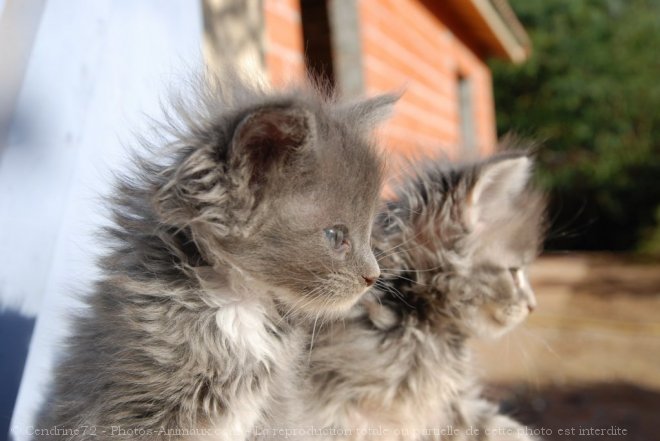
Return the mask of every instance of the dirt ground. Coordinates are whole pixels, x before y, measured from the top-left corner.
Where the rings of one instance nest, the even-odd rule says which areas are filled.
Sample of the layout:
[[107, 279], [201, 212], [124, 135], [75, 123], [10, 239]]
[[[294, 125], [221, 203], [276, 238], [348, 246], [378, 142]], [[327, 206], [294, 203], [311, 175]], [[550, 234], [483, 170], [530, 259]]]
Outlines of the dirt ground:
[[603, 440], [647, 441], [660, 440], [660, 262], [640, 261], [630, 257], [613, 255], [585, 255], [567, 254], [542, 257], [529, 271], [539, 305], [526, 323], [501, 340], [475, 342], [477, 362], [488, 385], [487, 393], [502, 403], [502, 408], [518, 419], [545, 431], [544, 440]]

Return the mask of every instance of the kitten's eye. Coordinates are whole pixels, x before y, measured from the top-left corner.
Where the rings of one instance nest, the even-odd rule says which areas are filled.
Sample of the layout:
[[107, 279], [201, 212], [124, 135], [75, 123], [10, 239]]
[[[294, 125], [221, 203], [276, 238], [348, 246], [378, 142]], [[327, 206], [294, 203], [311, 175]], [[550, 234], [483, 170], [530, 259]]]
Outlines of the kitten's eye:
[[330, 245], [334, 250], [341, 251], [345, 248], [347, 249], [349, 247], [349, 243], [346, 238], [347, 228], [341, 225], [337, 225], [332, 227], [324, 229], [324, 234]]

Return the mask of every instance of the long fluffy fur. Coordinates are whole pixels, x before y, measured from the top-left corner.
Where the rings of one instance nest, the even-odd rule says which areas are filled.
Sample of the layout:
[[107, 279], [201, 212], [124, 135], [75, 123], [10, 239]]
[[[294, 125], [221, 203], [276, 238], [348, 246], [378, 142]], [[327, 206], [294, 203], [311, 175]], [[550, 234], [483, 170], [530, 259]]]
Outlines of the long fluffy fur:
[[[395, 98], [381, 97], [362, 103], [341, 104], [323, 99], [313, 86], [273, 93], [228, 72], [222, 81], [196, 83], [194, 99], [175, 100], [175, 111], [159, 131], [168, 133], [166, 146], [148, 146], [152, 153], [135, 155], [136, 169], [119, 179], [111, 204], [113, 225], [104, 231], [109, 250], [99, 263], [104, 274], [87, 297], [87, 310], [77, 318], [55, 375], [55, 382], [37, 420], [35, 439], [97, 440], [206, 438], [213, 439], [249, 439], [258, 428], [286, 424], [299, 404], [296, 394], [307, 320], [329, 308], [335, 292], [364, 290], [359, 274], [349, 281], [352, 270], [362, 271], [362, 258], [353, 257], [344, 277], [323, 273], [329, 265], [319, 261], [317, 274], [293, 275], [284, 270], [306, 260], [312, 270], [317, 260], [306, 251], [315, 252], [316, 243], [306, 240], [298, 255], [285, 254], [287, 248], [264, 255], [271, 248], [297, 242], [295, 237], [273, 237], [273, 231], [287, 231], [288, 225], [283, 211], [273, 200], [282, 201], [315, 185], [328, 187], [328, 196], [318, 195], [320, 202], [298, 202], [295, 212], [332, 202], [341, 207], [351, 197], [356, 221], [370, 226], [380, 185], [381, 166], [376, 152], [364, 135], [374, 123], [374, 111], [390, 105]], [[308, 306], [298, 314], [297, 304], [284, 303], [274, 292], [293, 292], [315, 283], [324, 288], [301, 304]], [[356, 184], [354, 192], [332, 191], [335, 180]], [[369, 226], [364, 228], [365, 245], [356, 240], [355, 249], [368, 249]], [[239, 149], [259, 148], [260, 142], [273, 148], [265, 153]], [[330, 177], [321, 169], [325, 156], [335, 159], [329, 162]]]
[[[487, 439], [528, 440], [521, 425], [498, 412], [496, 406], [481, 398], [466, 343], [469, 337], [493, 332], [492, 326], [485, 327], [482, 309], [493, 307], [508, 321], [500, 327], [505, 330], [518, 323], [532, 306], [533, 296], [526, 286], [519, 285], [509, 265], [523, 266], [536, 256], [543, 236], [543, 198], [527, 184], [530, 161], [523, 153], [504, 153], [479, 163], [456, 166], [436, 161], [420, 167], [397, 187], [395, 198], [376, 220], [374, 239], [383, 273], [382, 278], [345, 321], [326, 326], [319, 334], [313, 350], [308, 375], [308, 422], [318, 428], [326, 428], [326, 433], [343, 433], [350, 439], [409, 440], [428, 439]], [[467, 430], [478, 429], [481, 437], [470, 437]], [[519, 303], [525, 308], [523, 316], [516, 309]], [[486, 437], [485, 430], [496, 432]]]

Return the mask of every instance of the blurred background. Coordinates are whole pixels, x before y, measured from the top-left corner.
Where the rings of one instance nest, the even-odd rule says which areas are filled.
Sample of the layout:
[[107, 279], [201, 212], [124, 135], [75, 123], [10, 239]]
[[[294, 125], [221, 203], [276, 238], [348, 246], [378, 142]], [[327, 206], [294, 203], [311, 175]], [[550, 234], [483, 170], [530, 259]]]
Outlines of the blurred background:
[[[530, 270], [540, 306], [524, 325], [502, 340], [474, 342], [488, 394], [519, 420], [545, 430], [544, 439], [602, 439], [653, 440], [660, 434], [660, 136], [660, 0], [234, 0], [142, 0], [138, 2], [103, 0], [0, 0], [0, 412], [0, 441], [10, 429], [15, 440], [27, 440], [32, 413], [38, 405], [61, 337], [66, 330], [66, 313], [77, 305], [69, 297], [95, 277], [96, 228], [104, 221], [96, 196], [108, 190], [112, 169], [121, 168], [134, 133], [145, 133], [171, 88], [185, 87], [185, 76], [203, 64], [221, 73], [224, 63], [236, 64], [267, 82], [280, 86], [312, 73], [345, 97], [395, 90], [405, 91], [394, 116], [379, 133], [383, 145], [393, 156], [391, 174], [397, 174], [397, 156], [443, 155], [463, 161], [497, 151], [499, 139], [511, 132], [538, 141], [538, 180], [550, 196], [550, 228], [546, 252]], [[620, 435], [600, 435], [588, 429], [611, 429]]]

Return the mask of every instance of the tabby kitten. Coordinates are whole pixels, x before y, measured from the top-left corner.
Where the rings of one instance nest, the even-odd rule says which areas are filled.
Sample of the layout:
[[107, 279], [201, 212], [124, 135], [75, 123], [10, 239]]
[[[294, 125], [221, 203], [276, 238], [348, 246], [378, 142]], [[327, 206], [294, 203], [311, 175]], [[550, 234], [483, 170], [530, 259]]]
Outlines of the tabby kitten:
[[543, 199], [528, 185], [533, 160], [523, 154], [505, 153], [468, 166], [454, 167], [436, 161], [406, 180], [396, 190], [396, 198], [376, 220], [373, 236], [383, 275], [345, 321], [326, 327], [315, 339], [308, 376], [310, 396], [308, 421], [334, 435], [342, 434], [351, 439], [407, 440], [428, 439], [528, 440], [524, 427], [498, 412], [495, 406], [481, 398], [470, 364], [470, 356], [466, 343], [471, 336], [496, 337], [520, 323], [537, 304], [523, 269], [537, 256], [542, 239]]
[[280, 424], [294, 414], [298, 400], [290, 395], [298, 388], [298, 370], [309, 320], [347, 312], [380, 274], [370, 241], [373, 219], [381, 184], [381, 162], [367, 134], [396, 98], [387, 96], [346, 104], [324, 99], [312, 88], [273, 93], [230, 76], [224, 83], [206, 87], [187, 112], [182, 110], [168, 146], [154, 149], [152, 157], [138, 157], [135, 174], [119, 181], [111, 206], [114, 225], [106, 230], [111, 249], [99, 263], [104, 274], [86, 300], [88, 308], [75, 322], [75, 328], [56, 372], [54, 386], [37, 422], [34, 439], [101, 440], [245, 439], [253, 437], [255, 428]]

